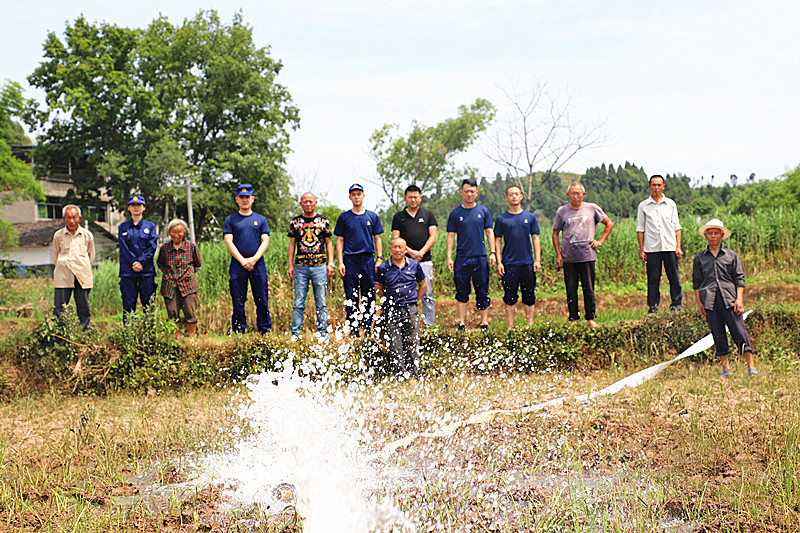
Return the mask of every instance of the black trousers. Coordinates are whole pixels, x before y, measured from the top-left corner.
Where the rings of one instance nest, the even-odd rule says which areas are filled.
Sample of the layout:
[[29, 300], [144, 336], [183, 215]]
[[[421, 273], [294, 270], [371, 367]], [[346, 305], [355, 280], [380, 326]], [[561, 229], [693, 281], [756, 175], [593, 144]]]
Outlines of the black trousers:
[[647, 289], [647, 301], [648, 311], [655, 311], [658, 307], [660, 303], [660, 286], [662, 265], [669, 281], [671, 301], [670, 309], [675, 310], [681, 309], [682, 305], [682, 289], [679, 277], [678, 262], [675, 251], [653, 252], [646, 253]]
[[88, 329], [91, 315], [89, 304], [89, 294], [91, 289], [83, 289], [75, 277], [74, 284], [74, 288], [55, 288], [54, 297], [54, 308], [53, 313], [57, 318], [61, 316], [64, 308], [69, 302], [74, 291], [77, 314], [81, 326], [84, 331]]
[[577, 291], [579, 282], [583, 289], [585, 320], [593, 320], [596, 316], [596, 307], [594, 287], [596, 277], [595, 270], [595, 261], [586, 261], [588, 262], [569, 263], [565, 262], [563, 266], [569, 314], [569, 320], [576, 321], [580, 319], [578, 304], [578, 298]]

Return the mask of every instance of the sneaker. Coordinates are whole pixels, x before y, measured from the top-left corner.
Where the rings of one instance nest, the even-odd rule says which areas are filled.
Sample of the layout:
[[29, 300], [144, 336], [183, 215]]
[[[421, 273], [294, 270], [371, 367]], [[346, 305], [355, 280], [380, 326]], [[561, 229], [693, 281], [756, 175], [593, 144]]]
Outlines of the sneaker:
[[457, 331], [462, 332], [466, 331], [466, 328], [464, 324], [459, 324], [457, 327]]
[[727, 370], [722, 370], [719, 374], [719, 376], [726, 377], [728, 377], [730, 374], [731, 373]]
[[647, 314], [653, 314], [657, 313], [657, 307], [650, 307], [647, 312]]
[[489, 330], [489, 325], [487, 324], [481, 324], [480, 326], [480, 330], [483, 332], [488, 332]]
[[749, 375], [759, 375], [760, 373], [757, 369], [753, 368], [751, 369], [749, 369]]

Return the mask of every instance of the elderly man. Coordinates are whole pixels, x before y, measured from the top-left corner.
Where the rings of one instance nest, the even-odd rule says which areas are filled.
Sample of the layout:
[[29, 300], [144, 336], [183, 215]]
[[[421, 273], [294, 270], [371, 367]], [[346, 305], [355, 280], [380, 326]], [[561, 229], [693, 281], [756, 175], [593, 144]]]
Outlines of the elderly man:
[[[582, 202], [586, 191], [580, 183], [572, 183], [566, 192], [570, 203], [561, 207], [556, 212], [553, 224], [552, 241], [556, 251], [558, 269], [563, 266], [570, 322], [579, 320], [577, 289], [579, 280], [583, 290], [585, 319], [590, 327], [598, 327], [596, 321], [596, 308], [594, 286], [596, 277], [595, 266], [597, 255], [595, 250], [605, 242], [613, 228], [614, 224], [597, 204]], [[597, 223], [602, 223], [605, 227], [600, 239], [595, 239]], [[563, 235], [559, 244], [559, 235], [563, 230]]]
[[300, 203], [302, 214], [295, 217], [289, 222], [288, 273], [294, 284], [294, 300], [291, 330], [292, 339], [296, 340], [301, 333], [306, 301], [310, 282], [313, 288], [316, 312], [316, 325], [317, 335], [321, 338], [327, 336], [327, 310], [326, 299], [327, 281], [335, 269], [330, 223], [327, 217], [316, 212], [317, 197], [308, 191], [301, 196]]
[[638, 205], [636, 232], [640, 250], [640, 258], [646, 264], [647, 280], [647, 301], [648, 313], [656, 313], [660, 302], [660, 287], [662, 263], [669, 281], [671, 301], [670, 310], [680, 310], [682, 305], [682, 289], [679, 277], [678, 262], [683, 256], [681, 245], [681, 227], [675, 202], [663, 195], [665, 184], [663, 176], [653, 174], [649, 181], [650, 196]]
[[81, 210], [77, 205], [66, 205], [62, 211], [65, 227], [55, 232], [52, 243], [54, 270], [54, 316], [60, 317], [66, 304], [68, 304], [74, 291], [77, 313], [80, 324], [84, 331], [88, 329], [90, 322], [89, 294], [93, 284], [92, 264], [95, 257], [95, 251], [93, 235], [88, 229], [81, 227], [80, 223], [82, 219]]
[[386, 335], [390, 342], [391, 367], [398, 377], [418, 378], [417, 359], [419, 339], [419, 312], [418, 305], [427, 288], [427, 279], [419, 262], [407, 256], [407, 245], [404, 239], [396, 238], [391, 241], [390, 247], [391, 259], [378, 266], [375, 278], [375, 289], [378, 296], [386, 296], [383, 304]]

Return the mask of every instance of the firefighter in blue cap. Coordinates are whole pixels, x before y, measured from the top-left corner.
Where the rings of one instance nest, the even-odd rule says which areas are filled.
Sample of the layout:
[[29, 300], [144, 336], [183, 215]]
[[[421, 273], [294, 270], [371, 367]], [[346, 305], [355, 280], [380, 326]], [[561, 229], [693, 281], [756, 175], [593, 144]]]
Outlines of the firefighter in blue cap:
[[144, 196], [135, 193], [128, 198], [127, 205], [131, 218], [118, 226], [119, 262], [120, 287], [123, 307], [123, 321], [127, 319], [127, 314], [136, 310], [138, 300], [141, 300], [142, 306], [147, 306], [156, 290], [154, 258], [158, 244], [158, 234], [155, 224], [143, 219], [146, 204]]
[[272, 330], [272, 322], [268, 305], [268, 276], [263, 256], [268, 249], [270, 231], [266, 218], [252, 210], [254, 200], [252, 184], [241, 184], [237, 186], [235, 200], [240, 210], [226, 217], [223, 229], [223, 240], [232, 257], [229, 269], [230, 278], [229, 283], [233, 306], [232, 321], [232, 332], [237, 333], [245, 333], [247, 326], [245, 304], [249, 282], [256, 308], [256, 316], [257, 328], [260, 333], [266, 333]]

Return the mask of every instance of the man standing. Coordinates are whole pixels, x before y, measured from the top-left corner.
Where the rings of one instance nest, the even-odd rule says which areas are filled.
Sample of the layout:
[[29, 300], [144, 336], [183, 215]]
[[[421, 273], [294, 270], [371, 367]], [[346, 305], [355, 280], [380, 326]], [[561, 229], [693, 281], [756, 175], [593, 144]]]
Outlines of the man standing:
[[[376, 266], [383, 262], [381, 235], [384, 231], [378, 215], [363, 206], [364, 190], [362, 186], [356, 183], [349, 188], [349, 197], [354, 208], [339, 215], [333, 234], [337, 236], [336, 249], [340, 274], [343, 278], [347, 323], [352, 337], [359, 337], [361, 327], [368, 333], [371, 326], [374, 312], [375, 295], [374, 280]], [[372, 257], [377, 250], [377, 257]]]
[[327, 317], [326, 294], [328, 277], [332, 275], [335, 268], [330, 224], [328, 218], [316, 212], [317, 200], [314, 194], [307, 192], [301, 196], [300, 203], [302, 214], [295, 217], [289, 223], [288, 273], [294, 284], [294, 300], [291, 330], [292, 338], [296, 339], [301, 333], [304, 311], [310, 282], [312, 284], [316, 311], [316, 324], [317, 334], [321, 337], [327, 336]]
[[[523, 194], [520, 187], [513, 185], [507, 188], [506, 197], [509, 207], [507, 212], [500, 215], [496, 218], [494, 226], [496, 243], [495, 248], [498, 252], [497, 263], [498, 273], [501, 277], [504, 291], [505, 314], [509, 330], [513, 326], [515, 307], [518, 300], [518, 293], [520, 289], [528, 325], [532, 323], [534, 314], [536, 279], [536, 273], [541, 271], [540, 230], [535, 214], [522, 209]], [[506, 246], [501, 246], [504, 237]]]
[[426, 276], [419, 262], [407, 257], [408, 250], [405, 240], [398, 238], [393, 238], [390, 245], [390, 261], [384, 262], [378, 267], [375, 278], [375, 289], [379, 297], [386, 296], [383, 304], [386, 335], [390, 343], [391, 368], [397, 376], [415, 378], [419, 376], [417, 364], [419, 337], [419, 315], [418, 304], [426, 290], [427, 282]]
[[[488, 332], [488, 308], [492, 304], [488, 295], [489, 287], [489, 269], [496, 264], [495, 241], [491, 215], [485, 206], [477, 204], [478, 189], [476, 180], [469, 178], [463, 180], [460, 192], [463, 202], [450, 213], [447, 224], [447, 244], [446, 249], [448, 269], [453, 272], [456, 291], [456, 302], [458, 318], [458, 331], [465, 331], [466, 310], [470, 292], [470, 282], [474, 286], [476, 295], [476, 306], [480, 313], [480, 329]], [[485, 238], [489, 240], [490, 254], [487, 262]], [[456, 261], [451, 258], [457, 236]]]
[[669, 281], [671, 301], [670, 310], [680, 310], [682, 305], [682, 289], [679, 277], [678, 262], [683, 256], [681, 245], [681, 227], [675, 202], [662, 194], [665, 188], [664, 178], [659, 175], [652, 175], [649, 180], [650, 197], [640, 203], [638, 207], [636, 232], [640, 250], [640, 258], [646, 264], [647, 280], [647, 301], [648, 313], [656, 313], [660, 302], [660, 287], [662, 263]]
[[89, 230], [80, 226], [82, 217], [80, 208], [75, 205], [66, 205], [62, 212], [65, 227], [55, 232], [53, 238], [52, 245], [54, 269], [54, 316], [60, 317], [66, 304], [68, 304], [74, 291], [78, 319], [83, 330], [87, 330], [90, 323], [90, 317], [89, 294], [93, 284], [92, 264], [95, 257], [95, 250], [93, 236]]
[[435, 316], [435, 304], [433, 298], [433, 264], [430, 250], [434, 245], [437, 239], [438, 226], [434, 213], [420, 206], [422, 199], [422, 193], [419, 187], [412, 184], [405, 189], [404, 199], [407, 205], [405, 209], [395, 214], [392, 221], [392, 239], [402, 238], [407, 244], [407, 256], [419, 262], [425, 274], [427, 282], [427, 288], [422, 300], [422, 312], [423, 326], [427, 327], [433, 325]]
[[254, 200], [252, 184], [242, 184], [237, 187], [235, 200], [239, 208], [238, 212], [226, 217], [223, 229], [223, 237], [225, 245], [232, 257], [229, 269], [230, 279], [229, 283], [233, 306], [232, 321], [232, 332], [237, 333], [245, 333], [247, 325], [245, 310], [248, 280], [256, 307], [257, 328], [260, 333], [271, 332], [272, 322], [268, 306], [268, 276], [263, 256], [268, 247], [270, 230], [265, 217], [251, 210]]
[[[557, 266], [564, 269], [564, 273], [570, 321], [579, 321], [577, 290], [579, 280], [583, 290], [585, 318], [591, 327], [597, 327], [594, 287], [596, 277], [595, 264], [597, 257], [595, 250], [605, 242], [613, 228], [614, 224], [598, 205], [591, 203], [584, 203], [585, 190], [580, 183], [572, 183], [566, 192], [570, 203], [559, 208], [554, 218], [552, 240], [557, 256]], [[597, 222], [605, 225], [600, 239], [595, 239]], [[559, 233], [563, 231], [563, 235], [559, 243]]]
[[145, 209], [145, 198], [140, 195], [133, 195], [128, 198], [127, 206], [132, 218], [118, 225], [119, 261], [120, 265], [119, 272], [123, 311], [123, 323], [127, 318], [127, 314], [135, 310], [140, 298], [143, 308], [148, 305], [152, 296], [156, 291], [154, 257], [158, 244], [158, 237], [155, 224], [143, 219], [143, 213]]

